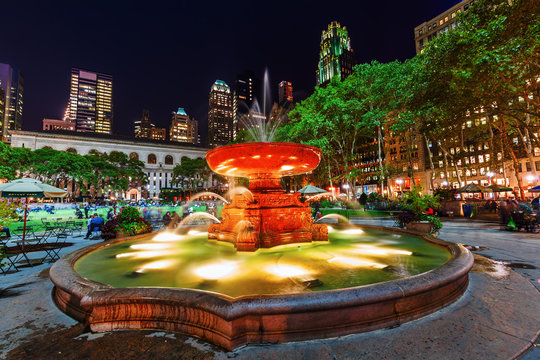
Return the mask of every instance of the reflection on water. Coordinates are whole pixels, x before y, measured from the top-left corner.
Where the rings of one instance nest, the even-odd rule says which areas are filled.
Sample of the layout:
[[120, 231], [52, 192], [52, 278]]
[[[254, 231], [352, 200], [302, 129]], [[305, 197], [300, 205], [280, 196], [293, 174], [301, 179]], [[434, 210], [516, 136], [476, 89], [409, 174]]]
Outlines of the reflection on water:
[[85, 256], [76, 263], [75, 269], [84, 277], [116, 287], [137, 287], [141, 286], [191, 288], [218, 292], [234, 297], [246, 295], [298, 293], [351, 287], [392, 280], [428, 271], [445, 263], [451, 256], [446, 249], [430, 244], [419, 238], [403, 234], [398, 236], [384, 231], [351, 227], [344, 228], [335, 226], [329, 227], [329, 241], [286, 245], [250, 252], [237, 252], [232, 244], [209, 240], [205, 231], [191, 230], [186, 234], [167, 232], [151, 235], [146, 240], [130, 241], [106, 247]]

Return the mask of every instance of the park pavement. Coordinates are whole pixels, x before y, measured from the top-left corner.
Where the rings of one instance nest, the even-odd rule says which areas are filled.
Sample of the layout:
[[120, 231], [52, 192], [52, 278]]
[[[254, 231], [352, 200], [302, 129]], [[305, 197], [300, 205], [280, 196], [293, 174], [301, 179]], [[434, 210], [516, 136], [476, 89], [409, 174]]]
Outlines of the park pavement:
[[[90, 334], [77, 329], [77, 322], [58, 310], [51, 299], [52, 284], [48, 276], [48, 263], [0, 277], [0, 358], [12, 359], [35, 358], [54, 358], [71, 359], [84, 358], [107, 359], [133, 358], [146, 359], [190, 358], [205, 359], [415, 359], [539, 359], [540, 295], [538, 289], [538, 269], [540, 265], [540, 235], [500, 231], [496, 224], [460, 220], [446, 221], [439, 238], [478, 247], [477, 253], [497, 261], [533, 265], [537, 269], [511, 268], [499, 262], [493, 262], [496, 271], [487, 271], [477, 264], [471, 273], [469, 288], [459, 300], [438, 312], [392, 328], [334, 338], [272, 345], [247, 346], [229, 353], [203, 341], [176, 334], [149, 331], [111, 332], [103, 334]], [[95, 241], [79, 238], [67, 240], [75, 244], [60, 251], [63, 255], [94, 243]], [[392, 219], [352, 219], [352, 223], [367, 223], [375, 225], [393, 226]], [[129, 335], [129, 341], [122, 340]]]

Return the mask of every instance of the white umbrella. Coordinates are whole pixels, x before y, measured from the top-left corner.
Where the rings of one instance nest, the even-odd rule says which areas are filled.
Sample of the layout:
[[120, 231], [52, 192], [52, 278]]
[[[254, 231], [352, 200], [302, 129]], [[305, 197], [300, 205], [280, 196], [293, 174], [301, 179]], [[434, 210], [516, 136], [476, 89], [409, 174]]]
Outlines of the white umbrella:
[[68, 195], [67, 191], [45, 184], [40, 181], [30, 178], [21, 178], [4, 184], [0, 184], [0, 197], [9, 198], [25, 198], [25, 209], [23, 231], [23, 236], [22, 240], [24, 246], [24, 242], [26, 233], [26, 227], [28, 208], [28, 198], [33, 197], [39, 198], [46, 197], [52, 198], [57, 197], [63, 198]]

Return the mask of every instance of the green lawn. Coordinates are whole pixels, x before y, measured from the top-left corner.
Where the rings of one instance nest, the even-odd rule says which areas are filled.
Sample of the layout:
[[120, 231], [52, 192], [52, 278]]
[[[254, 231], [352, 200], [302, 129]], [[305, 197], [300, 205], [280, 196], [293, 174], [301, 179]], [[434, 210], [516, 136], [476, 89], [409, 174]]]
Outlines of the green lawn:
[[362, 209], [341, 209], [327, 208], [323, 208], [319, 210], [323, 216], [330, 214], [337, 214], [345, 216], [346, 218], [355, 217], [381, 217], [390, 216], [390, 212], [386, 211], [371, 210], [365, 211]]
[[[59, 210], [55, 210], [53, 215], [43, 210], [38, 212], [29, 211], [28, 214], [27, 226], [34, 226], [34, 231], [40, 231], [44, 230], [44, 226], [41, 220], [43, 218], [47, 219], [47, 221], [52, 223], [59, 222], [64, 222], [70, 220], [78, 220], [75, 214], [75, 209], [63, 209]], [[105, 219], [107, 218], [107, 214], [111, 207], [105, 207], [89, 211], [89, 216], [96, 213]], [[161, 208], [163, 214], [167, 211], [175, 211], [180, 215], [181, 207], [163, 206]], [[20, 221], [9, 224], [12, 232], [18, 232], [14, 229], [22, 228], [24, 222]], [[83, 220], [87, 220], [84, 217], [84, 209], [80, 209], [83, 213]], [[148, 209], [156, 209], [158, 208], [152, 207]], [[119, 211], [120, 207], [116, 209]], [[140, 207], [139, 210], [143, 211]]]

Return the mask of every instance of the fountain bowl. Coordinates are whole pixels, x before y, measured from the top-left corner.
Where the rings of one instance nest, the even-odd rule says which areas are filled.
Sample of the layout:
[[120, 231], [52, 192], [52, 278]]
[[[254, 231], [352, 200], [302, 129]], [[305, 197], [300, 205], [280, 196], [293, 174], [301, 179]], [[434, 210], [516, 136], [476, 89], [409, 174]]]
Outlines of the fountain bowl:
[[274, 178], [279, 177], [303, 174], [313, 170], [318, 166], [321, 158], [321, 152], [318, 148], [307, 145], [291, 143], [269, 143], [262, 142], [258, 143], [248, 143], [229, 145], [216, 148], [207, 152], [206, 159], [212, 171], [225, 176], [244, 177], [253, 178], [262, 176]]
[[[253, 295], [234, 298], [218, 293], [196, 289], [152, 287], [117, 288], [82, 277], [74, 269], [75, 263], [82, 257], [95, 250], [128, 240], [142, 239], [145, 235], [126, 239], [119, 239], [85, 248], [65, 256], [54, 264], [50, 272], [50, 278], [54, 284], [53, 297], [56, 304], [62, 311], [88, 326], [91, 331], [98, 332], [126, 329], [159, 329], [181, 333], [204, 339], [230, 351], [247, 344], [278, 343], [339, 336], [395, 326], [431, 313], [457, 300], [468, 287], [468, 274], [473, 264], [473, 256], [461, 245], [447, 242], [425, 235], [421, 236], [425, 240], [448, 250], [451, 259], [442, 265], [427, 272], [405, 278], [368, 285], [316, 292], [270, 295]], [[368, 228], [420, 236], [415, 232], [374, 226], [362, 226]]]

